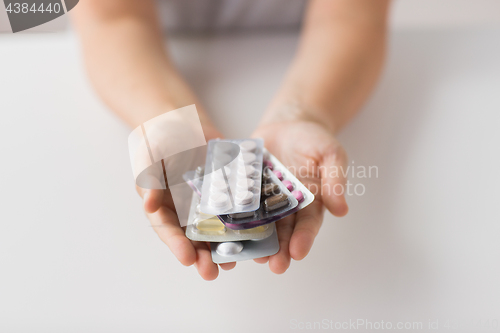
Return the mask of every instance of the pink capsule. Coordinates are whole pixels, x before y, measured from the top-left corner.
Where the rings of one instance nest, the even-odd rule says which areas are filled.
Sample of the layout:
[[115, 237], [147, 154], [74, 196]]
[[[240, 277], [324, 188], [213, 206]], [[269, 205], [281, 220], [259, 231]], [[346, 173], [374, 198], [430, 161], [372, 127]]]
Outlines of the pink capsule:
[[277, 170], [273, 171], [276, 176], [281, 180], [283, 180], [283, 176], [281, 172]]
[[288, 180], [283, 180], [282, 182], [289, 191], [292, 191], [293, 189], [293, 184]]
[[267, 160], [265, 161], [264, 162], [264, 166], [270, 169], [271, 170], [273, 170], [273, 166], [274, 167], [272, 162]]
[[297, 190], [293, 191], [290, 193], [296, 198], [298, 202], [302, 202], [304, 199], [303, 193], [301, 191]]

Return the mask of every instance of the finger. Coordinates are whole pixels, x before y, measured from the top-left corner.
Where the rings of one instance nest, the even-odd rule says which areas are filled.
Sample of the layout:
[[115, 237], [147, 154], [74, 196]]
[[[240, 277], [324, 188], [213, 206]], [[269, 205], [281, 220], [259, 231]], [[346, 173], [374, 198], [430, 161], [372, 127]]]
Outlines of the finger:
[[195, 267], [197, 268], [198, 272], [203, 279], [208, 281], [215, 280], [219, 274], [218, 265], [212, 262], [210, 246], [205, 242], [192, 242], [192, 243], [196, 250], [196, 258]]
[[348, 206], [345, 198], [347, 163], [347, 156], [344, 150], [339, 146], [335, 151], [335, 153], [328, 154], [324, 156], [320, 167], [321, 191], [321, 197], [325, 206], [333, 215], [341, 217], [347, 214], [348, 210]]
[[163, 242], [168, 246], [170, 250], [183, 265], [189, 266], [195, 263], [196, 259], [196, 252], [192, 242], [185, 237], [184, 230], [179, 225], [178, 219], [175, 213], [166, 207], [164, 206], [154, 213], [150, 214], [147, 214], [153, 228]]
[[294, 222], [295, 214], [282, 219], [276, 223], [277, 232], [279, 241], [280, 249], [276, 254], [269, 257], [269, 266], [272, 272], [276, 274], [282, 274], [289, 268], [291, 259], [289, 250], [290, 238], [294, 229]]
[[136, 190], [143, 199], [143, 203], [144, 209], [147, 213], [153, 213], [157, 211], [161, 206], [164, 200], [165, 190], [159, 189], [144, 189], [140, 187], [136, 186]]
[[236, 267], [236, 262], [230, 262], [232, 263], [227, 263], [219, 264], [219, 267], [222, 269], [226, 271], [231, 270]]
[[263, 264], [267, 263], [269, 261], [269, 257], [267, 257], [269, 256], [265, 257], [253, 259], [256, 263]]
[[156, 190], [150, 190], [145, 192], [143, 199], [145, 212], [149, 213], [153, 213], [157, 211], [161, 206], [162, 204], [165, 191], [163, 190], [158, 190], [154, 189]]
[[313, 244], [315, 238], [318, 233], [322, 223], [324, 210], [320, 201], [316, 200], [311, 203], [308, 207], [296, 213], [295, 226], [290, 241], [290, 255], [295, 260], [302, 260], [309, 252]]

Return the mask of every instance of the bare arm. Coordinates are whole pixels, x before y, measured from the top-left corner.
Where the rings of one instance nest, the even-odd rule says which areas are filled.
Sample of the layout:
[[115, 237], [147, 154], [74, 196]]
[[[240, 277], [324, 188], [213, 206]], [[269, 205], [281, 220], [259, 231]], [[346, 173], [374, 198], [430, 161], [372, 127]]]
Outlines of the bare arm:
[[[221, 136], [213, 126], [191, 90], [176, 70], [164, 49], [163, 40], [155, 12], [155, 8], [152, 0], [85, 0], [75, 9], [74, 20], [77, 31], [81, 38], [87, 67], [92, 81], [99, 94], [110, 107], [115, 112], [131, 126], [135, 127], [150, 119], [169, 111], [192, 104], [196, 104], [205, 135], [207, 140]], [[185, 265], [195, 265], [203, 279], [216, 279], [219, 266], [212, 262], [209, 248], [206, 243], [192, 242], [185, 237], [184, 231], [180, 226], [169, 190], [148, 190], [136, 187], [144, 202], [144, 209], [154, 229], [162, 241], [166, 243], [181, 263]], [[234, 262], [219, 265], [224, 269], [234, 268]]]
[[316, 196], [314, 202], [294, 215], [276, 223], [280, 245], [280, 251], [271, 257], [256, 259], [260, 264], [269, 261], [270, 269], [276, 273], [283, 273], [289, 267], [291, 259], [300, 260], [307, 255], [321, 226], [325, 208], [338, 217], [348, 213], [346, 198], [346, 181], [341, 171], [337, 177], [333, 171], [345, 169], [348, 161], [346, 153], [334, 136], [355, 114], [368, 97], [380, 73], [383, 63], [386, 38], [386, 25], [389, 0], [311, 0], [308, 9], [297, 53], [279, 91], [270, 105], [254, 135], [265, 139], [266, 147], [288, 167], [292, 167], [298, 172], [297, 176]]
[[321, 122], [334, 132], [338, 131], [360, 108], [370, 93], [381, 71], [385, 54], [386, 30], [389, 0], [311, 0], [307, 12], [298, 51], [281, 87], [262, 123], [273, 122], [285, 118], [298, 116]]
[[76, 7], [73, 18], [78, 33], [81, 38], [86, 63], [90, 77], [98, 93], [110, 107], [115, 112], [131, 126], [135, 127], [148, 120], [165, 112], [196, 103], [206, 131], [210, 131], [213, 127], [192, 91], [178, 73], [164, 48], [163, 38], [156, 15], [155, 6], [153, 0], [86, 0]]

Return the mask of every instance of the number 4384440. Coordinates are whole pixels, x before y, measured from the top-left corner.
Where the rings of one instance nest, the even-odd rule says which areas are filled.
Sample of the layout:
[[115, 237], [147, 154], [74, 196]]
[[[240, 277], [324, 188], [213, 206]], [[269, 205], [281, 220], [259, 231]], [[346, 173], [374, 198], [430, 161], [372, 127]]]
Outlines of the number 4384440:
[[23, 13], [42, 13], [46, 12], [51, 13], [53, 12], [58, 14], [61, 10], [61, 5], [58, 3], [49, 3], [45, 6], [44, 3], [38, 4], [32, 4], [31, 6], [27, 3], [10, 3], [5, 10], [9, 13], [16, 13], [14, 14]]

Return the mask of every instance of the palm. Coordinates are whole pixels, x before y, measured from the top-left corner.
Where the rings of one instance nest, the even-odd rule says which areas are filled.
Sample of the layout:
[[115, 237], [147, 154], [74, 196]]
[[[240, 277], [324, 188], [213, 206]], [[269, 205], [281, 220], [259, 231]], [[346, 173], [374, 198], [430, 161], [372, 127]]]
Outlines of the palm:
[[[307, 186], [316, 196], [315, 201], [305, 209], [282, 220], [277, 223], [278, 235], [280, 242], [280, 251], [269, 259], [270, 269], [277, 273], [283, 273], [289, 266], [291, 258], [298, 260], [303, 259], [308, 253], [320, 228], [323, 218], [324, 206], [336, 216], [344, 216], [347, 212], [347, 206], [344, 196], [340, 193], [339, 186], [344, 186], [345, 179], [329, 177], [325, 170], [344, 167], [346, 162], [346, 154], [336, 139], [322, 126], [316, 123], [303, 121], [291, 121], [259, 127], [254, 133], [254, 137], [262, 137], [268, 150], [274, 155], [288, 168], [295, 171], [297, 178]], [[268, 258], [255, 260], [261, 263], [266, 263]], [[337, 195], [331, 189], [336, 189]]]

